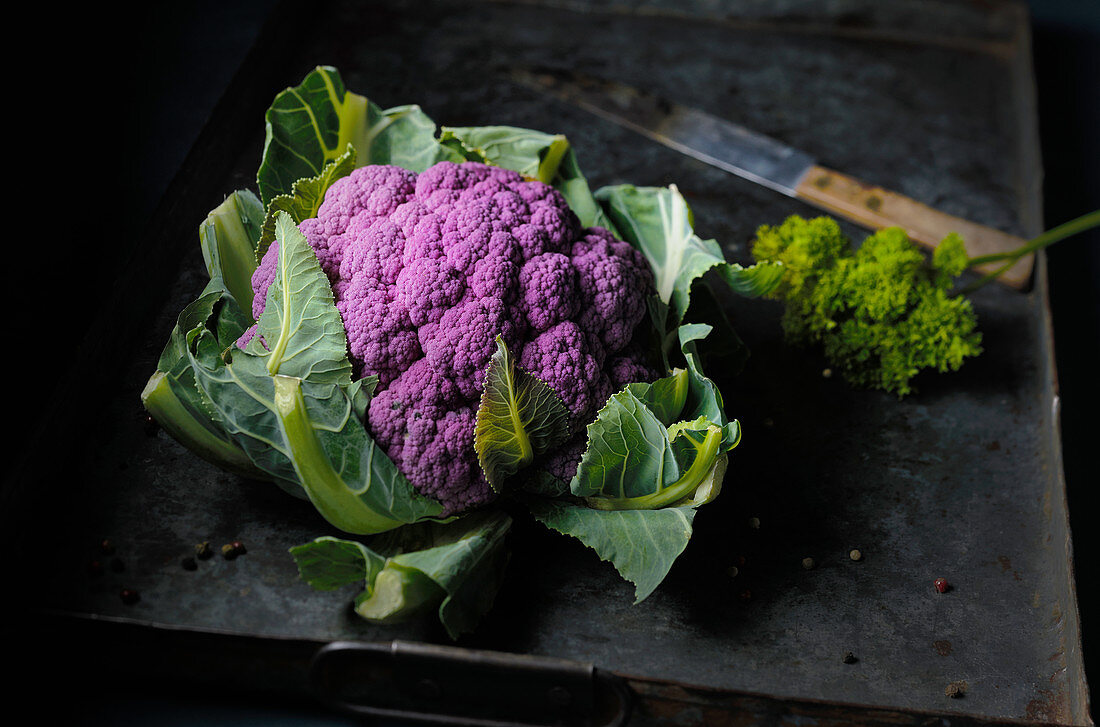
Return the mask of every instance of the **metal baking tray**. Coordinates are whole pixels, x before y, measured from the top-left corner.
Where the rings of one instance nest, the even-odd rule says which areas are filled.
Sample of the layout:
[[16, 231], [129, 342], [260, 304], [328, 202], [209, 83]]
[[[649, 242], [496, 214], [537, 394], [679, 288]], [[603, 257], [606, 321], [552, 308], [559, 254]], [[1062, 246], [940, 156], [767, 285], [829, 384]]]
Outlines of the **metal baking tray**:
[[[71, 441], [68, 450], [30, 450], [29, 463], [48, 456], [70, 474], [63, 499], [40, 467], [25, 466], [8, 479], [2, 515], [26, 583], [35, 583], [35, 602], [12, 616], [32, 634], [65, 641], [70, 663], [125, 674], [302, 695], [336, 689], [343, 657], [368, 659], [437, 658], [454, 680], [468, 664], [500, 664], [500, 669], [617, 678], [632, 696], [632, 724], [748, 723], [981, 724], [1001, 722], [1091, 724], [1081, 650], [1061, 456], [1044, 257], [1028, 293], [989, 285], [973, 296], [987, 351], [954, 374], [921, 377], [919, 394], [906, 398], [849, 389], [814, 351], [795, 350], [782, 341], [778, 303], [735, 300], [733, 322], [753, 353], [743, 372], [714, 372], [745, 432], [720, 499], [698, 512], [695, 538], [661, 587], [641, 605], [611, 567], [579, 544], [521, 519], [510, 536], [513, 554], [506, 583], [480, 630], [453, 645], [431, 620], [383, 628], [359, 620], [348, 607], [355, 591], [315, 592], [299, 581], [287, 548], [333, 531], [310, 507], [275, 488], [217, 471], [144, 423], [138, 395], [179, 312], [206, 283], [195, 230], [205, 214], [233, 189], [253, 185], [263, 140], [262, 114], [273, 95], [321, 62], [339, 67], [348, 87], [386, 106], [418, 102], [437, 122], [450, 125], [511, 124], [567, 134], [591, 183], [677, 184], [694, 209], [700, 235], [720, 240], [730, 260], [748, 262], [747, 243], [757, 226], [815, 211], [508, 81], [513, 64], [572, 69], [629, 83], [749, 126], [813, 153], [824, 163], [961, 216], [1028, 237], [1041, 229], [1041, 176], [1026, 10], [1017, 3], [846, 0], [841, 2], [431, 2], [284, 4], [276, 11], [179, 172], [144, 239], [104, 303], [54, 402], [77, 388], [98, 425], [76, 437], [47, 416], [38, 442]], [[218, 545], [238, 538], [249, 552], [233, 561], [215, 557], [189, 572], [179, 565], [200, 540]], [[589, 709], [561, 723], [600, 722]], [[954, 585], [942, 596], [930, 584], [941, 575]], [[951, 682], [965, 684], [961, 699], [944, 696]], [[121, 587], [139, 592], [138, 603], [122, 603]], [[95, 576], [86, 567], [97, 558], [108, 567]]]

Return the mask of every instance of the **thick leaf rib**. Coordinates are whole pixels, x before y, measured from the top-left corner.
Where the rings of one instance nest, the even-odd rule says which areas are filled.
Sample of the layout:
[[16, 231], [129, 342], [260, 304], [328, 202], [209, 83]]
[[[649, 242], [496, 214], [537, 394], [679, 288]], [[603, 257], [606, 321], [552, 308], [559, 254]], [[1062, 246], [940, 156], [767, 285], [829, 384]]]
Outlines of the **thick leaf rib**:
[[255, 251], [264, 215], [264, 211], [259, 199], [249, 190], [237, 190], [230, 194], [220, 205], [210, 212], [199, 228], [200, 247], [213, 285], [229, 293], [243, 310], [251, 311], [253, 295], [251, 277], [257, 265]]
[[334, 305], [331, 287], [306, 239], [286, 212], [279, 212], [276, 221], [277, 237], [280, 243], [277, 273], [268, 291], [268, 299], [259, 321], [259, 332], [270, 348], [259, 354], [266, 358], [268, 373], [295, 376], [317, 383], [325, 381], [348, 386], [351, 382], [351, 366], [347, 356], [347, 342], [342, 320]]

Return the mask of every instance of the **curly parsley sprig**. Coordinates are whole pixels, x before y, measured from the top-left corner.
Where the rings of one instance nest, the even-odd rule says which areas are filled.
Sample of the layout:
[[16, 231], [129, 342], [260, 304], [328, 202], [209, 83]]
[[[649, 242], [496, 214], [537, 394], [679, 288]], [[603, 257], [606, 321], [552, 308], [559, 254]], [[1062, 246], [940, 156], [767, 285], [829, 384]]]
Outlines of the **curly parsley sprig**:
[[[827, 217], [808, 219], [792, 215], [780, 225], [759, 227], [751, 252], [758, 262], [781, 262], [786, 270], [782, 282], [769, 296], [786, 302], [782, 323], [788, 341], [799, 344], [822, 344], [827, 359], [851, 385], [896, 393], [901, 398], [915, 391], [910, 381], [922, 370], [955, 371], [966, 359], [981, 354], [981, 337], [973, 307], [964, 294], [996, 278], [1025, 255], [1100, 224], [1100, 210], [1052, 229], [1011, 253], [970, 258], [959, 235], [949, 234], [934, 250], [930, 261], [899, 227], [882, 230], [869, 236], [859, 248], [854, 248], [835, 220]], [[959, 292], [951, 292], [955, 281], [968, 268], [997, 261], [1005, 265]]]

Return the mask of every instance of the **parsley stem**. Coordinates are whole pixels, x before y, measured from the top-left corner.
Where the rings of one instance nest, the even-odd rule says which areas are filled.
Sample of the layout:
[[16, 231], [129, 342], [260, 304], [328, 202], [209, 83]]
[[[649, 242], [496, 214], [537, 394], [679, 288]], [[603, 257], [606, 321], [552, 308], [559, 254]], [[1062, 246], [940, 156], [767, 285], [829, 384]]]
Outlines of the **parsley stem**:
[[968, 260], [968, 268], [985, 264], [1005, 261], [1005, 264], [961, 290], [959, 294], [968, 294], [993, 280], [1010, 268], [1021, 258], [1054, 243], [1100, 225], [1100, 210], [1095, 210], [1044, 232], [1016, 250], [1005, 253], [999, 253], [975, 257]]

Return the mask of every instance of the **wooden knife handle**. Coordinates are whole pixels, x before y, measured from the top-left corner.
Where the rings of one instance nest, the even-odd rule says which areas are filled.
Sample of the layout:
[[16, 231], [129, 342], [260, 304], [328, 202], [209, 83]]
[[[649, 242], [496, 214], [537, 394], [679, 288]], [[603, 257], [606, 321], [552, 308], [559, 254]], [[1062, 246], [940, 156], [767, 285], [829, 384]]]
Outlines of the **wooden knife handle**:
[[[897, 226], [906, 230], [911, 239], [932, 249], [951, 232], [957, 232], [964, 240], [968, 254], [972, 257], [1011, 251], [1025, 244], [1025, 240], [998, 230], [938, 211], [903, 195], [870, 185], [830, 169], [814, 165], [805, 175], [796, 190], [796, 197], [827, 211], [874, 230]], [[1027, 287], [1034, 261], [1034, 255], [1027, 255], [999, 277], [1000, 281], [1017, 288]], [[978, 266], [980, 272], [993, 272], [1000, 264]]]

